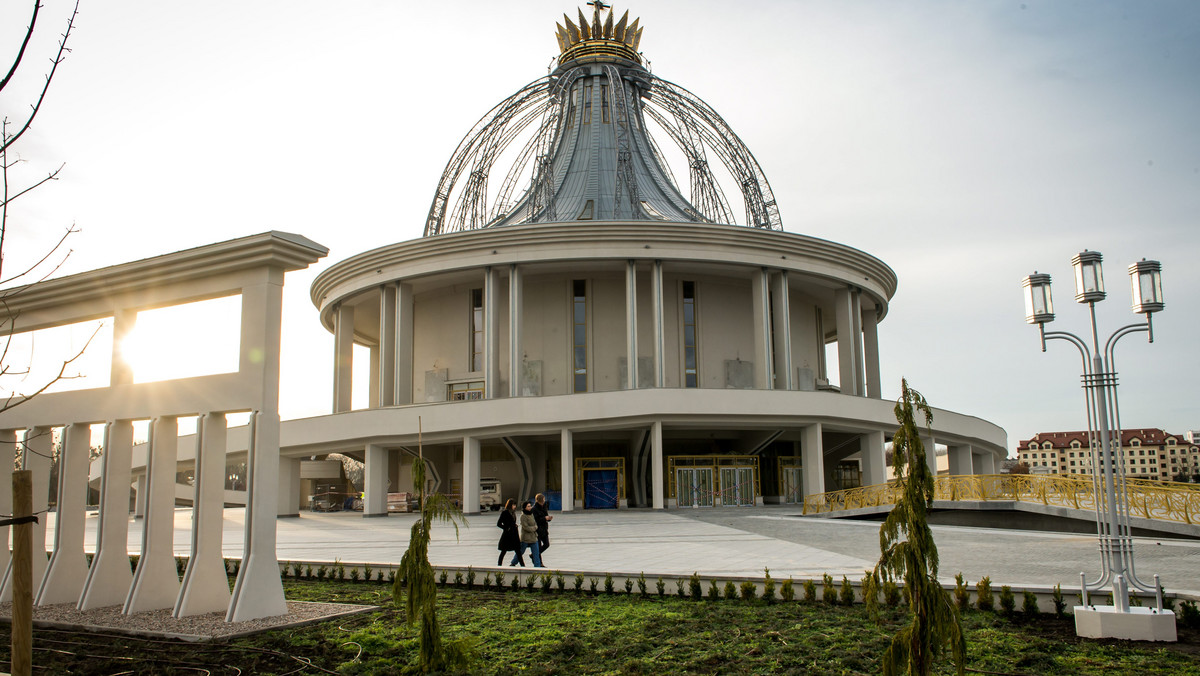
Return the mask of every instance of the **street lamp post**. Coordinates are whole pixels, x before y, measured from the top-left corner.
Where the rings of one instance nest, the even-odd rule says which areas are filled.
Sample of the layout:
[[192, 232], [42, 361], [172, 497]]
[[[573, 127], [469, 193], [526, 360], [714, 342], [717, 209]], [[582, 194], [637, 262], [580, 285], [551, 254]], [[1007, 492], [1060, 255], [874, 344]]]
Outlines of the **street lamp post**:
[[[1080, 573], [1082, 606], [1075, 608], [1077, 633], [1083, 636], [1176, 640], [1174, 613], [1163, 610], [1161, 587], [1156, 574], [1152, 586], [1141, 581], [1135, 573], [1125, 480], [1114, 351], [1119, 339], [1132, 333], [1147, 332], [1149, 342], [1153, 342], [1152, 314], [1163, 309], [1160, 262], [1144, 260], [1129, 266], [1134, 312], [1145, 315], [1145, 322], [1120, 327], [1108, 337], [1102, 352], [1096, 321], [1095, 304], [1105, 299], [1101, 253], [1085, 250], [1072, 259], [1076, 288], [1075, 301], [1088, 305], [1091, 331], [1090, 341], [1068, 332], [1046, 331], [1045, 325], [1054, 320], [1050, 275], [1036, 272], [1024, 278], [1026, 322], [1038, 325], [1042, 348], [1045, 353], [1047, 340], [1060, 339], [1072, 343], [1080, 352], [1083, 368], [1082, 378], [1088, 418], [1089, 451], [1092, 457], [1092, 479], [1102, 571], [1094, 581], [1088, 581], [1084, 572]], [[1157, 605], [1155, 609], [1129, 608], [1129, 588], [1155, 594]], [[1111, 587], [1114, 606], [1098, 608], [1089, 603], [1089, 592]]]

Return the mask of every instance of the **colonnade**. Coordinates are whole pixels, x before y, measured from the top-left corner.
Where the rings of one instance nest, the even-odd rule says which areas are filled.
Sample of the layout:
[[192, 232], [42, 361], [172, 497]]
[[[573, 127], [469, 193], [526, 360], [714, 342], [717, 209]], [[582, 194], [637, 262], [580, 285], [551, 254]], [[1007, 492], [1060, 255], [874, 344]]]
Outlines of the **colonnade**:
[[[502, 266], [486, 266], [482, 271], [484, 331], [483, 369], [484, 395], [487, 399], [522, 396], [521, 383], [524, 267], [516, 263]], [[624, 260], [625, 318], [625, 360], [623, 389], [660, 388], [665, 386], [665, 338], [663, 260]], [[791, 326], [791, 289], [788, 270], [759, 268], [750, 272], [753, 331], [752, 359], [755, 365], [754, 389], [798, 390], [793, 364]], [[413, 291], [411, 283], [398, 280], [379, 287], [379, 339], [371, 348], [370, 407], [412, 404], [414, 370], [412, 360], [414, 332]], [[841, 394], [877, 398], [881, 397], [876, 307], [863, 307], [862, 291], [852, 286], [833, 291], [839, 362], [838, 366]], [[362, 308], [342, 302], [333, 311], [334, 355], [333, 413], [352, 410], [352, 381], [355, 314]], [[641, 382], [638, 371], [639, 340], [638, 299], [639, 265], [649, 264], [652, 334], [649, 356], [653, 358], [653, 374], [649, 382]], [[508, 354], [501, 355], [499, 299], [502, 293], [501, 272], [507, 273], [508, 315]], [[499, 387], [502, 362], [510, 371], [508, 392], [501, 392]]]

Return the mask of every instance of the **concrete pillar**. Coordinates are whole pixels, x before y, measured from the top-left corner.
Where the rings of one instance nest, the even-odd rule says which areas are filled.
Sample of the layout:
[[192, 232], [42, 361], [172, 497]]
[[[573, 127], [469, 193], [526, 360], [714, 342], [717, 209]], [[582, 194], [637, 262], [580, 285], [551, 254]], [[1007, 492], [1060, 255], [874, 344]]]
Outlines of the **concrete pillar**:
[[[276, 552], [276, 542], [280, 449], [279, 387], [279, 359], [281, 340], [282, 295], [283, 273], [276, 269], [264, 283], [243, 288], [241, 349], [243, 354], [240, 371], [261, 394], [261, 409], [252, 413], [247, 463], [249, 472], [245, 518], [245, 539], [242, 564], [233, 590], [226, 621], [241, 621], [287, 614]], [[260, 355], [257, 361], [247, 360], [247, 355]]]
[[803, 484], [803, 492], [804, 496], [814, 495], [826, 492], [824, 477], [824, 457], [822, 438], [822, 426], [819, 422], [802, 428], [801, 444]]
[[368, 385], [368, 408], [379, 408], [381, 399], [380, 386], [380, 372], [381, 350], [378, 345], [373, 345], [368, 348], [369, 352]]
[[144, 518], [146, 511], [146, 499], [148, 478], [145, 474], [141, 474], [134, 479], [134, 518]]
[[575, 481], [573, 447], [573, 435], [570, 429], [561, 429], [560, 441], [561, 463], [561, 497], [562, 511], [567, 512], [574, 510], [575, 498], [574, 492], [575, 486]]
[[634, 390], [639, 388], [638, 378], [637, 297], [636, 261], [629, 259], [626, 263], [625, 276], [626, 306], [626, 389]]
[[792, 365], [792, 342], [790, 332], [791, 325], [790, 312], [790, 292], [787, 271], [781, 271], [771, 277], [772, 291], [773, 317], [772, 336], [774, 351], [774, 389], [791, 390], [795, 389], [793, 382], [794, 372]]
[[659, 388], [665, 387], [665, 292], [663, 278], [663, 268], [661, 260], [655, 260], [653, 264], [651, 281], [652, 285], [653, 343], [654, 375], [654, 387]]
[[509, 397], [521, 397], [521, 391], [524, 355], [522, 334], [523, 322], [523, 280], [521, 271], [517, 264], [512, 264], [509, 273]]
[[125, 358], [122, 352], [123, 341], [131, 334], [136, 325], [137, 311], [128, 309], [119, 309], [114, 312], [113, 319], [113, 328], [112, 351], [110, 373], [110, 385], [125, 385], [134, 383], [132, 367]]
[[996, 461], [996, 456], [988, 451], [981, 453], [973, 453], [973, 468], [976, 474], [997, 474]]
[[651, 455], [652, 509], [662, 510], [665, 506], [665, 494], [663, 461], [662, 422], [657, 420], [652, 424], [651, 433]]
[[480, 512], [480, 480], [481, 474], [480, 459], [481, 455], [479, 438], [464, 437], [463, 442], [462, 483], [462, 511], [467, 514], [476, 514]]
[[400, 282], [397, 286], [396, 311], [395, 350], [396, 354], [395, 363], [395, 388], [394, 405], [412, 404], [413, 382], [413, 339], [414, 335], [413, 316], [413, 294], [411, 285]]
[[[17, 435], [15, 430], [0, 430], [0, 505], [5, 511], [0, 513], [8, 513], [13, 503], [12, 488], [12, 474], [14, 470], [17, 445]], [[11, 525], [0, 526], [0, 551], [0, 571], [7, 571], [11, 561], [11, 553], [9, 545], [11, 530]], [[82, 538], [79, 546], [82, 548]]]
[[876, 308], [863, 308], [861, 312], [866, 392], [866, 396], [875, 399], [881, 399], [881, 389], [878, 334], [878, 320]]
[[352, 411], [352, 385], [354, 316], [355, 311], [353, 306], [343, 304], [334, 309], [334, 378], [333, 413]]
[[[89, 423], [76, 423], [65, 427], [58, 482], [58, 500], [53, 553], [40, 589], [34, 599], [38, 606], [78, 602], [87, 574], [87, 565], [84, 548], [86, 513], [86, 488], [88, 481], [91, 432]], [[13, 463], [6, 462], [10, 473]], [[7, 557], [7, 546], [1, 548]], [[2, 458], [0, 464], [9, 459]]]
[[974, 474], [972, 447], [969, 445], [956, 445], [948, 447], [949, 475], [969, 475]]
[[936, 452], [936, 443], [934, 438], [925, 434], [921, 434], [920, 437], [924, 446], [927, 465], [931, 474], [936, 477], [938, 473], [938, 468]]
[[[48, 512], [49, 483], [52, 460], [52, 427], [39, 427], [32, 429], [25, 442], [26, 452], [24, 458], [23, 469], [32, 471], [33, 501], [33, 514]], [[36, 592], [43, 580], [48, 564], [46, 541], [47, 524], [44, 518], [32, 525], [32, 551], [33, 555], [32, 578], [32, 589]], [[126, 503], [126, 515], [128, 515], [128, 503]]]
[[499, 271], [492, 267], [487, 267], [485, 274], [485, 282], [483, 295], [484, 311], [484, 360], [485, 382], [485, 398], [490, 399], [497, 398], [499, 394], [500, 372], [499, 341], [499, 314], [498, 310], [499, 296]]
[[863, 485], [870, 485], [886, 483], [885, 437], [882, 431], [870, 432], [863, 435], [860, 440], [860, 456], [863, 474]]
[[146, 510], [142, 535], [142, 551], [129, 594], [122, 611], [126, 614], [173, 607], [179, 592], [179, 579], [174, 556], [174, 515], [178, 438], [177, 417], [165, 416], [151, 421], [150, 439], [147, 445], [146, 484], [147, 491]]
[[767, 269], [763, 268], [751, 273], [752, 327], [753, 331], [754, 389], [772, 389], [774, 371], [772, 366], [770, 320], [769, 281]]
[[107, 424], [101, 462], [100, 507], [97, 528], [97, 547], [77, 607], [85, 611], [95, 608], [123, 604], [128, 594], [132, 581], [132, 573], [128, 554], [129, 494], [131, 478], [132, 442], [133, 433], [132, 422], [128, 420], [117, 420]]
[[364, 477], [364, 517], [384, 517], [388, 515], [388, 496], [389, 456], [388, 450], [380, 445], [368, 444], [365, 449], [364, 456], [365, 460]]
[[279, 488], [277, 517], [299, 517], [300, 505], [301, 478], [300, 473], [300, 460], [296, 458], [280, 458], [279, 473]]
[[397, 370], [397, 289], [395, 284], [388, 284], [381, 287], [380, 304], [380, 319], [378, 361], [377, 382], [378, 386], [377, 393], [378, 406], [391, 406], [395, 404], [397, 384], [396, 380]]
[[851, 310], [853, 345], [854, 352], [853, 356], [857, 375], [856, 390], [857, 396], [866, 396], [863, 332], [861, 300], [861, 291], [856, 289], [851, 292], [852, 303]]
[[193, 492], [192, 525], [189, 560], [173, 613], [174, 618], [227, 610], [231, 598], [224, 562], [222, 549], [224, 480], [227, 444], [227, 424], [224, 414], [211, 413], [198, 418], [195, 442], [195, 466]]
[[855, 296], [851, 289], [837, 289], [835, 293], [835, 314], [839, 363], [839, 376], [841, 393], [856, 396], [862, 394], [857, 388], [860, 378], [860, 361], [856, 360], [858, 342], [855, 337], [855, 329], [857, 324]]

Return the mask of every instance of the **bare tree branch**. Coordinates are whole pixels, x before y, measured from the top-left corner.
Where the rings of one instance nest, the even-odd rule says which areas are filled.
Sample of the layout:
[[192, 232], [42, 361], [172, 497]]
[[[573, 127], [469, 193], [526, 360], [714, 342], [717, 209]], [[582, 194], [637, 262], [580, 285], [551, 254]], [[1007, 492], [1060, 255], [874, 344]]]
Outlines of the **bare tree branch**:
[[0, 92], [4, 89], [22, 61], [25, 50], [34, 32], [36, 22], [41, 5], [40, 0], [34, 0], [33, 7], [33, 13], [26, 34], [16, 57], [9, 71], [0, 82]]
[[12, 393], [0, 407], [0, 413], [15, 407], [41, 394], [57, 382], [66, 379], [72, 379], [79, 376], [66, 376], [66, 368], [81, 357], [91, 343], [99, 333], [104, 324], [100, 324], [93, 332], [84, 345], [74, 356], [62, 362], [57, 375], [34, 392], [27, 394]]
[[[3, 200], [2, 205], [6, 206], [18, 198], [42, 185], [47, 182], [53, 180], [58, 180], [58, 175], [65, 166], [63, 162], [58, 168], [51, 172], [45, 177], [30, 185], [22, 189], [10, 197], [6, 196]], [[8, 169], [7, 165], [4, 169]]]
[[[80, 231], [72, 224], [54, 246], [38, 261], [22, 272], [9, 278], [0, 280], [0, 284], [7, 284], [23, 277], [31, 273], [57, 252], [62, 247], [67, 237]], [[51, 269], [42, 275], [38, 281], [43, 281], [54, 273], [66, 262], [73, 250], [69, 249], [60, 261]], [[17, 296], [32, 285], [27, 285], [3, 294], [2, 298], [6, 300]], [[2, 245], [2, 239], [0, 239], [0, 245]]]
[[16, 141], [30, 126], [37, 114], [49, 88], [58, 66], [65, 58], [65, 54], [70, 51], [66, 46], [72, 30], [74, 22], [78, 14], [79, 0], [76, 0], [70, 19], [59, 43], [59, 49], [52, 61], [52, 66], [36, 102], [32, 105], [32, 110], [22, 126], [14, 135], [3, 138], [0, 150], [6, 149]]

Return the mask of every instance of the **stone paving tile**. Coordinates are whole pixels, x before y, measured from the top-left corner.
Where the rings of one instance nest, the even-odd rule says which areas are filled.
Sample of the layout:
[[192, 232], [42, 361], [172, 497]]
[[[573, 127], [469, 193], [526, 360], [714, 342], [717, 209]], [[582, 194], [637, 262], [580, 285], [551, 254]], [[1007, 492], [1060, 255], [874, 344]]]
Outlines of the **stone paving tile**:
[[[878, 523], [840, 520], [800, 518], [794, 506], [732, 509], [555, 513], [545, 563], [555, 570], [659, 575], [686, 575], [694, 571], [709, 575], [760, 576], [767, 566], [775, 577], [846, 576], [856, 579], [878, 559]], [[942, 577], [949, 582], [960, 570], [971, 583], [988, 574], [995, 584], [1078, 587], [1080, 570], [1095, 578], [1100, 566], [1096, 538], [1086, 535], [946, 526], [932, 527], [939, 547]], [[277, 521], [277, 550], [280, 561], [314, 561], [395, 565], [404, 553], [415, 514], [397, 514], [384, 518], [364, 518], [358, 513], [303, 513], [301, 517]], [[1148, 581], [1158, 572], [1166, 588], [1200, 597], [1200, 541], [1135, 538], [1137, 573]], [[435, 565], [489, 567], [497, 562], [495, 513], [470, 516], [456, 538], [452, 526], [436, 525], [429, 555]], [[225, 557], [241, 557], [244, 509], [226, 509], [223, 544]], [[191, 510], [176, 510], [174, 548], [179, 556], [189, 553]], [[142, 520], [130, 519], [130, 553], [140, 552]], [[86, 548], [94, 549], [96, 517], [88, 517]], [[47, 542], [53, 543], [53, 518], [49, 519]]]

